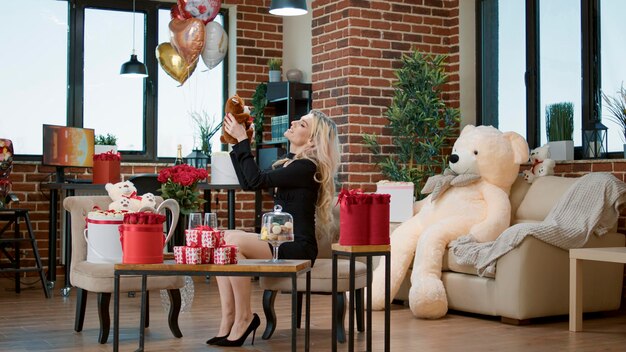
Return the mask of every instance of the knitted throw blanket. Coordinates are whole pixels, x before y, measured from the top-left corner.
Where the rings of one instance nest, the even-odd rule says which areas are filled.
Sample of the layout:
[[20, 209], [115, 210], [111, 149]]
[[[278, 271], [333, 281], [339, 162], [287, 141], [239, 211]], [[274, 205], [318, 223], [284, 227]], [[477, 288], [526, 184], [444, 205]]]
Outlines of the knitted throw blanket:
[[478, 270], [480, 276], [487, 274], [495, 274], [495, 269], [496, 260], [519, 245], [526, 236], [530, 235], [540, 240], [563, 249], [578, 248], [583, 246], [588, 240], [592, 233], [601, 236], [608, 232], [618, 219], [620, 207], [626, 202], [626, 184], [609, 173], [590, 173], [577, 180], [560, 199], [541, 223], [522, 223], [514, 225], [505, 230], [495, 241], [483, 243], [476, 242], [470, 234], [461, 237], [449, 244], [459, 264], [474, 265]]

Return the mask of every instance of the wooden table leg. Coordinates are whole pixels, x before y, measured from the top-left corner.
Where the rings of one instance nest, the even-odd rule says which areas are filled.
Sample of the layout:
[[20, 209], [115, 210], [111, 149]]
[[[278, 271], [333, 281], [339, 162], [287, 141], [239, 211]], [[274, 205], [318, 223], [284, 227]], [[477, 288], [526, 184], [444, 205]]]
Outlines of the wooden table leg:
[[114, 280], [114, 309], [113, 332], [113, 351], [118, 352], [119, 348], [119, 302], [120, 278], [119, 274], [115, 273]]
[[569, 311], [569, 330], [573, 332], [582, 331], [582, 320], [583, 306], [582, 302], [583, 281], [582, 260], [571, 258], [570, 261], [570, 288]]

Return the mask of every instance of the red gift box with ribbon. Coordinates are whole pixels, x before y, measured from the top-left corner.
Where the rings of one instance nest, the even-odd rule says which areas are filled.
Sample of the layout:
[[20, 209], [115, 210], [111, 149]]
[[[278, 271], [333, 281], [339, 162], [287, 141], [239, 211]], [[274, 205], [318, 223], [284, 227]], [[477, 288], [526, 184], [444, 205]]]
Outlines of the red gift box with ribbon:
[[369, 220], [369, 245], [388, 245], [390, 242], [389, 226], [390, 222], [390, 203], [391, 195], [387, 194], [371, 194], [372, 201], [371, 204]]
[[390, 196], [385, 194], [371, 194], [362, 192], [359, 188], [354, 190], [342, 190], [338, 196], [338, 202], [340, 206], [340, 230], [339, 245], [372, 245], [389, 244], [389, 204]]
[[92, 170], [93, 176], [93, 184], [117, 183], [121, 181], [120, 171], [121, 167], [121, 155], [118, 153], [114, 153], [111, 151], [107, 151], [109, 152], [93, 155], [93, 166]]

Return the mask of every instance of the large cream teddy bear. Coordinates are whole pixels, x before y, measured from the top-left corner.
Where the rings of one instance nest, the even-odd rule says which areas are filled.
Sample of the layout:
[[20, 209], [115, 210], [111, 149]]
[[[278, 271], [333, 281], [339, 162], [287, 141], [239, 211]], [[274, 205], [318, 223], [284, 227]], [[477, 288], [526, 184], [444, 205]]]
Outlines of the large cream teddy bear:
[[143, 208], [156, 208], [156, 201], [155, 196], [151, 193], [146, 193], [140, 196], [137, 195], [137, 190], [133, 183], [129, 181], [124, 181], [113, 184], [108, 182], [105, 186], [107, 192], [112, 201], [109, 205], [109, 210], [136, 212]]
[[[469, 125], [464, 128], [454, 145], [449, 161], [449, 169], [442, 175], [430, 177], [421, 193], [432, 193], [414, 205], [414, 216], [400, 225], [391, 235], [391, 299], [396, 295], [410, 265], [414, 261], [409, 294], [409, 306], [415, 317], [433, 319], [446, 315], [448, 307], [446, 293], [441, 279], [442, 261], [447, 245], [453, 240], [468, 233], [481, 242], [493, 241], [509, 226], [511, 209], [508, 195], [511, 187], [519, 173], [520, 165], [528, 160], [528, 145], [523, 137], [513, 132], [502, 133], [494, 127]], [[382, 260], [373, 275], [372, 306], [374, 310], [384, 309], [384, 282], [385, 264]]]

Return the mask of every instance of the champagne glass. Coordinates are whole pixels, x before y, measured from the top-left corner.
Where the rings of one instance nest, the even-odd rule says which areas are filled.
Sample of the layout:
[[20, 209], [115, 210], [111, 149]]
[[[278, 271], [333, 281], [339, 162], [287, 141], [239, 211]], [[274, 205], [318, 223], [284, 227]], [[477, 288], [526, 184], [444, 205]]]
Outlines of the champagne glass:
[[217, 214], [213, 212], [209, 212], [204, 214], [204, 226], [208, 226], [215, 230], [219, 229], [218, 228], [218, 225]]
[[197, 227], [202, 226], [202, 214], [200, 213], [190, 213], [188, 216], [188, 229], [194, 229]]

